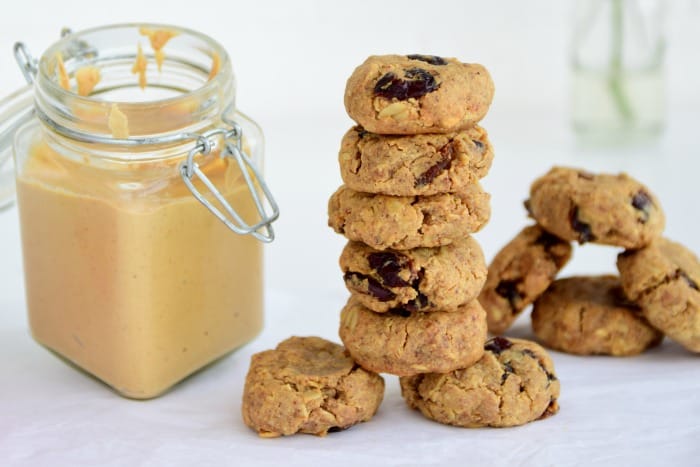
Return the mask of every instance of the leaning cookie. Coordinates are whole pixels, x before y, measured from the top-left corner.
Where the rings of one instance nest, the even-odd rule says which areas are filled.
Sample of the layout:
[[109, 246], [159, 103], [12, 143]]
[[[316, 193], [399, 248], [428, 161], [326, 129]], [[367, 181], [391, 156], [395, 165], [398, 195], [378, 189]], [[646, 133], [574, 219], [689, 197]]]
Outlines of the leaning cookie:
[[642, 312], [651, 324], [688, 349], [694, 352], [700, 352], [700, 275], [700, 263], [695, 255], [681, 244], [662, 238], [643, 249], [623, 252], [618, 257], [617, 264], [624, 289], [628, 296], [642, 307]]
[[376, 412], [383, 398], [384, 382], [382, 377], [358, 366], [341, 346], [317, 337], [291, 337], [278, 345], [276, 349], [253, 354], [245, 383], [243, 395], [242, 413], [244, 422], [262, 437], [274, 437], [299, 433], [307, 433], [323, 436], [330, 431], [345, 429], [357, 423], [369, 420]]
[[417, 248], [409, 250], [376, 250], [360, 242], [349, 242], [342, 252], [339, 263], [343, 273], [346, 286], [364, 306], [376, 312], [386, 312], [396, 308], [403, 308], [410, 311], [455, 311], [462, 305], [475, 299], [486, 279], [486, 266], [482, 251], [478, 243], [472, 237], [468, 236], [445, 246], [432, 248]]
[[479, 301], [486, 311], [489, 331], [494, 334], [500, 334], [507, 330], [520, 313], [548, 288], [561, 268], [570, 260], [572, 248], [569, 242], [560, 239], [537, 226], [533, 225], [525, 228], [512, 240], [497, 253], [489, 267], [486, 283], [479, 296]]
[[475, 182], [488, 174], [493, 158], [493, 151], [485, 130], [477, 126], [457, 133], [401, 136], [380, 135], [368, 132], [361, 127], [357, 126], [348, 131], [343, 138], [339, 155], [341, 175], [346, 185], [356, 191], [402, 196], [425, 195], [462, 191], [466, 186]]
[[480, 185], [475, 183], [458, 193], [447, 193], [430, 196], [402, 197], [364, 193], [353, 190], [343, 185], [331, 196], [328, 204], [329, 224], [337, 233], [345, 235], [348, 239], [362, 242], [376, 249], [382, 250], [389, 248], [404, 250], [419, 247], [433, 247], [445, 245], [481, 229], [490, 217], [490, 195], [483, 190]]
[[385, 313], [374, 313], [352, 296], [341, 312], [340, 337], [353, 358], [366, 369], [377, 372], [389, 373], [401, 376], [432, 372], [442, 373], [469, 366], [478, 360], [483, 353], [483, 343], [487, 336], [485, 313], [476, 300], [469, 303], [452, 312], [433, 311], [428, 313], [414, 312], [398, 309]]
[[617, 276], [605, 275], [603, 276], [580, 276], [557, 280], [535, 301], [532, 317], [532, 325], [534, 333], [543, 344], [550, 348], [573, 354], [584, 355], [598, 354], [602, 355], [625, 356], [636, 355], [651, 347], [659, 345], [664, 335], [654, 328], [642, 317], [640, 309], [625, 296]]
[[494, 96], [494, 84], [487, 70], [482, 65], [462, 63], [456, 59], [427, 55], [386, 55], [370, 57], [354, 70], [347, 82], [344, 100], [346, 109], [350, 117], [370, 132], [382, 134], [403, 134], [446, 133], [467, 128], [481, 120], [487, 112]]
[[553, 362], [545, 350], [535, 343], [520, 339], [496, 337], [486, 343], [485, 352], [481, 359], [472, 366], [443, 374], [423, 374], [400, 378], [401, 391], [409, 407], [420, 410], [426, 417], [441, 423], [465, 427], [505, 427], [521, 425], [536, 420], [542, 419], [557, 413], [559, 408], [557, 400], [560, 393], [560, 384], [554, 373]]
[[595, 174], [572, 168], [554, 167], [546, 174], [534, 181], [530, 190], [530, 199], [525, 202], [531, 216], [545, 229], [563, 239], [571, 241], [599, 243], [633, 249], [644, 247], [660, 236], [665, 226], [665, 217], [657, 199], [647, 187], [623, 173], [617, 175], [605, 174]]

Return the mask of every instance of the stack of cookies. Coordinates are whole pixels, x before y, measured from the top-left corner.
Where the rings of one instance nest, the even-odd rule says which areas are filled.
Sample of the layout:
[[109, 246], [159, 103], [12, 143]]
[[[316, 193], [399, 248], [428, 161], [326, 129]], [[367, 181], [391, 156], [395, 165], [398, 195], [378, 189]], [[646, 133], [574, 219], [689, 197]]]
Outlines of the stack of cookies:
[[443, 373], [471, 365], [481, 358], [486, 334], [485, 313], [476, 298], [486, 279], [486, 264], [479, 244], [467, 234], [480, 230], [490, 217], [490, 197], [478, 183], [491, 167], [493, 152], [485, 130], [475, 125], [487, 113], [494, 91], [490, 76], [482, 66], [434, 56], [416, 55], [370, 56], [349, 78], [345, 94], [346, 111], [358, 125], [348, 130], [342, 141], [338, 159], [344, 183], [329, 200], [329, 226], [349, 239], [339, 261], [351, 296], [341, 315], [340, 337], [353, 357], [362, 366], [373, 371], [405, 376], [431, 372]]
[[[486, 280], [486, 264], [479, 244], [468, 235], [481, 229], [490, 217], [490, 197], [478, 183], [490, 168], [494, 153], [485, 131], [477, 125], [490, 106], [495, 88], [484, 66], [434, 56], [418, 55], [370, 56], [349, 78], [345, 94], [346, 111], [357, 124], [344, 135], [338, 159], [344, 183], [329, 200], [329, 226], [349, 239], [339, 261], [351, 297], [341, 313], [340, 337], [355, 361], [368, 370], [401, 376], [402, 393], [410, 405], [436, 421], [462, 426], [508, 426], [524, 423], [557, 411], [558, 386], [549, 357], [537, 344], [505, 339], [485, 343], [487, 337], [485, 311], [476, 299]], [[453, 388], [437, 396], [436, 388]]]
[[[487, 282], [478, 299], [487, 311], [489, 332], [502, 334], [528, 305], [533, 304], [532, 325], [537, 338], [550, 348], [581, 355], [598, 354], [624, 356], [637, 354], [660, 343], [664, 332], [694, 352], [700, 351], [700, 291], [697, 285], [700, 278], [700, 266], [696, 257], [684, 247], [661, 237], [665, 223], [665, 217], [657, 199], [647, 187], [625, 174], [595, 174], [575, 168], [555, 167], [532, 184], [529, 199], [525, 204], [529, 214], [538, 223], [524, 229], [496, 255], [489, 268]], [[617, 261], [620, 275], [579, 276], [555, 280], [557, 274], [570, 258], [573, 240], [581, 244], [590, 242], [624, 248]]]

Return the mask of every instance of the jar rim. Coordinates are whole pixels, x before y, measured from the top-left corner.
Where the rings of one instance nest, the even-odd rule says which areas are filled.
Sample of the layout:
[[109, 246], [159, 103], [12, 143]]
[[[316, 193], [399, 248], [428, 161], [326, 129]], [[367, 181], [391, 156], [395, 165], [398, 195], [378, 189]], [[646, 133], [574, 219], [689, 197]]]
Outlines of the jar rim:
[[[40, 58], [35, 85], [35, 104], [38, 116], [48, 128], [71, 139], [89, 143], [104, 142], [117, 145], [117, 152], [145, 144], [157, 144], [161, 139], [171, 140], [179, 134], [199, 133], [216, 124], [224, 113], [235, 109], [235, 80], [229, 57], [223, 46], [207, 35], [184, 27], [154, 23], [124, 23], [96, 27], [69, 34], [47, 48]], [[77, 72], [88, 65], [98, 69], [97, 87], [83, 96], [69, 82], [66, 90], [60, 82], [59, 64], [65, 67], [66, 80], [74, 79]], [[117, 134], [111, 124], [112, 113], [116, 107], [128, 125], [124, 134]], [[152, 37], [148, 36], [146, 30], [152, 34], [165, 32], [173, 34], [156, 49]], [[145, 62], [142, 69], [149, 82], [142, 84], [134, 65], [140, 55]], [[141, 42], [150, 43], [149, 53], [142, 52]], [[129, 93], [126, 100], [112, 97], [124, 92]], [[158, 63], [158, 50], [162, 50], [162, 61]]]
[[220, 81], [226, 79], [226, 71], [233, 73], [229, 56], [225, 49], [218, 41], [203, 33], [189, 28], [163, 23], [147, 23], [132, 22], [128, 23], [119, 23], [102, 25], [66, 34], [47, 48], [42, 54], [39, 60], [38, 73], [52, 91], [60, 94], [71, 95], [72, 98], [86, 102], [101, 103], [107, 102], [126, 106], [131, 105], [160, 105], [167, 104], [187, 96], [183, 94], [171, 97], [140, 102], [111, 100], [106, 102], [91, 95], [83, 96], [63, 88], [52, 78], [49, 65], [50, 61], [59, 53], [67, 49], [70, 44], [76, 41], [83, 41], [89, 44], [89, 36], [98, 33], [103, 33], [123, 29], [134, 29], [147, 28], [157, 30], [164, 29], [195, 38], [210, 47], [212, 51], [218, 55], [221, 61], [221, 71], [210, 80], [206, 81], [201, 87], [192, 90], [189, 94], [203, 94], [219, 85]]

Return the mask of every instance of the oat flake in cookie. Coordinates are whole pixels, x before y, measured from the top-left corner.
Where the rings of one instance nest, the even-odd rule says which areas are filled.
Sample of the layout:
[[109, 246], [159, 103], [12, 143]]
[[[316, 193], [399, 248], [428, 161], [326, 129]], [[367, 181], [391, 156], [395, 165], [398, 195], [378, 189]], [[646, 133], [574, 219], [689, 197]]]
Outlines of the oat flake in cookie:
[[430, 373], [400, 378], [402, 394], [410, 408], [419, 409], [427, 418], [445, 424], [467, 427], [506, 427], [520, 425], [556, 414], [559, 408], [557, 401], [560, 391], [560, 383], [554, 373], [553, 362], [545, 350], [533, 342], [512, 338], [496, 337], [486, 342], [484, 356], [472, 366], [443, 374]]
[[258, 353], [252, 356], [243, 394], [242, 415], [245, 423], [263, 437], [274, 437], [299, 433], [307, 433], [323, 436], [329, 432], [345, 429], [357, 423], [369, 420], [376, 412], [383, 398], [384, 390], [383, 378], [358, 366], [341, 346], [317, 337], [291, 337], [278, 345], [276, 349]]
[[623, 252], [618, 257], [617, 263], [623, 286], [628, 296], [641, 306], [644, 315], [651, 324], [691, 351], [700, 353], [700, 263], [696, 255], [681, 244], [663, 238], [656, 241], [648, 247], [640, 250]]
[[344, 101], [349, 116], [368, 131], [380, 134], [402, 134], [447, 133], [471, 127], [485, 116], [493, 98], [494, 86], [488, 71], [482, 65], [461, 63], [458, 59], [416, 54], [412, 55], [394, 55], [372, 56], [354, 70], [347, 82]]
[[651, 326], [642, 316], [639, 307], [628, 299], [622, 289], [620, 281], [616, 276], [606, 275], [602, 276], [580, 276], [557, 280], [535, 302], [532, 315], [532, 325], [534, 333], [543, 344], [550, 348], [578, 355], [602, 355], [625, 356], [636, 355], [651, 347], [658, 345], [663, 338], [663, 334]]
[[485, 130], [477, 126], [456, 133], [400, 136], [380, 135], [368, 132], [361, 127], [355, 126], [346, 133], [342, 141], [338, 157], [343, 180], [347, 186], [357, 191], [402, 196], [425, 195], [463, 191], [467, 186], [486, 176], [491, 166], [494, 153]]
[[339, 260], [346, 286], [361, 303], [375, 312], [386, 312], [396, 308], [404, 308], [410, 311], [455, 311], [462, 305], [475, 299], [486, 279], [486, 267], [484, 258], [480, 245], [471, 237], [467, 236], [446, 246], [431, 248], [419, 248], [408, 250], [376, 250], [360, 242], [349, 242], [344, 249]]
[[486, 311], [489, 331], [494, 334], [500, 334], [507, 330], [523, 310], [542, 294], [554, 280], [556, 275], [570, 259], [572, 248], [569, 242], [562, 240], [535, 225], [525, 228], [497, 253], [489, 267], [487, 281], [479, 296], [479, 301]]
[[633, 249], [644, 247], [660, 236], [665, 226], [665, 217], [658, 200], [648, 188], [626, 174], [594, 174], [574, 168], [554, 167], [546, 174], [534, 181], [530, 190], [530, 199], [525, 202], [531, 216], [545, 229], [563, 239], [583, 243], [590, 242], [610, 245]]

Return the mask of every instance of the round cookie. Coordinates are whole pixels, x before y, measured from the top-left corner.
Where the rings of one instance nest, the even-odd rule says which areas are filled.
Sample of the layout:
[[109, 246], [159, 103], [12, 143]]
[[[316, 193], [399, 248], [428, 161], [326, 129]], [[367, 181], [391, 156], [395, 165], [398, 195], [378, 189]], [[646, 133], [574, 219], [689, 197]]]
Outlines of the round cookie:
[[501, 334], [508, 329], [522, 311], [547, 289], [563, 266], [567, 263], [571, 256], [572, 247], [569, 243], [545, 231], [535, 224], [525, 228], [496, 254], [488, 269], [488, 277], [478, 299], [486, 311], [489, 333]]
[[698, 259], [692, 252], [680, 244], [661, 237], [645, 249], [623, 252], [618, 257], [617, 264], [620, 274], [623, 288], [628, 296], [642, 307], [642, 312], [651, 324], [691, 351], [700, 353], [700, 265]]
[[353, 358], [366, 369], [379, 373], [383, 372], [401, 376], [432, 372], [442, 373], [469, 366], [478, 360], [483, 353], [483, 343], [487, 337], [485, 313], [476, 300], [469, 303], [452, 312], [433, 311], [429, 313], [411, 312], [399, 309], [385, 313], [376, 313], [363, 306], [355, 297], [351, 297], [341, 312], [340, 337]]
[[554, 167], [546, 174], [534, 181], [530, 190], [530, 199], [525, 202], [531, 216], [545, 229], [563, 239], [581, 243], [590, 242], [618, 246], [625, 248], [637, 249], [649, 244], [662, 233], [665, 223], [665, 217], [655, 196], [642, 184], [623, 173], [617, 175], [603, 174], [592, 174], [585, 171], [572, 168]]
[[347, 428], [357, 423], [369, 420], [376, 412], [383, 398], [384, 382], [382, 377], [358, 366], [341, 346], [318, 337], [292, 337], [278, 344], [276, 349], [253, 354], [244, 386], [242, 412], [244, 422], [262, 437], [274, 437], [299, 433], [307, 433], [323, 436], [329, 432]]
[[344, 99], [346, 109], [350, 117], [370, 132], [381, 134], [405, 134], [446, 133], [467, 128], [474, 125], [485, 116], [493, 98], [494, 84], [488, 72], [482, 65], [462, 63], [456, 59], [425, 55], [386, 55], [370, 57], [354, 70], [347, 82]]
[[584, 355], [598, 354], [618, 356], [636, 355], [660, 343], [664, 336], [649, 324], [641, 315], [639, 308], [627, 299], [617, 276], [605, 275], [603, 276], [580, 276], [557, 280], [535, 301], [532, 316], [532, 325], [534, 333], [543, 344], [550, 348], [573, 354]]
[[392, 248], [402, 250], [420, 247], [432, 247], [445, 245], [481, 229], [490, 217], [490, 195], [482, 190], [481, 185], [474, 183], [459, 193], [447, 193], [430, 196], [402, 197], [358, 192], [343, 185], [332, 195], [328, 203], [329, 225], [338, 233], [345, 235], [348, 239], [362, 242], [376, 249]]
[[426, 417], [441, 423], [465, 427], [505, 427], [521, 425], [536, 420], [542, 419], [557, 413], [560, 384], [554, 373], [553, 362], [544, 349], [533, 342], [512, 338], [496, 337], [486, 342], [484, 355], [478, 362], [468, 368], [456, 370], [446, 374], [423, 374], [400, 378], [401, 391], [409, 407], [420, 410]]
[[361, 127], [357, 126], [348, 131], [343, 138], [339, 155], [341, 175], [346, 185], [353, 190], [374, 193], [402, 196], [425, 195], [462, 191], [468, 185], [478, 181], [488, 173], [493, 159], [493, 151], [485, 130], [477, 126], [456, 133], [423, 135], [399, 136], [380, 135], [368, 132]]
[[468, 236], [445, 246], [430, 248], [418, 248], [400, 251], [394, 250], [376, 250], [360, 242], [350, 242], [345, 246], [339, 261], [347, 288], [365, 306], [374, 312], [386, 312], [396, 308], [403, 308], [411, 312], [454, 311], [460, 306], [475, 299], [486, 280], [486, 267], [483, 253], [478, 243], [472, 237]]

